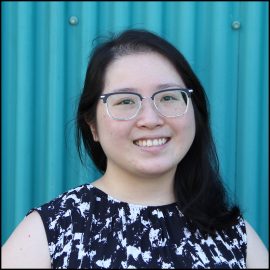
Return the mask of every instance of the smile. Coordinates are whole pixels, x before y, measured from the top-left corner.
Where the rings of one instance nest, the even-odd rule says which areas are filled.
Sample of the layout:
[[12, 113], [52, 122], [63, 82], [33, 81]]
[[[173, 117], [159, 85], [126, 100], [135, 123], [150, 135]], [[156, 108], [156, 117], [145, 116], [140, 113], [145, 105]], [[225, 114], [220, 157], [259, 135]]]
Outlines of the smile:
[[142, 139], [134, 141], [134, 144], [141, 147], [145, 147], [160, 146], [166, 144], [169, 140], [169, 138], [157, 138], [153, 139]]

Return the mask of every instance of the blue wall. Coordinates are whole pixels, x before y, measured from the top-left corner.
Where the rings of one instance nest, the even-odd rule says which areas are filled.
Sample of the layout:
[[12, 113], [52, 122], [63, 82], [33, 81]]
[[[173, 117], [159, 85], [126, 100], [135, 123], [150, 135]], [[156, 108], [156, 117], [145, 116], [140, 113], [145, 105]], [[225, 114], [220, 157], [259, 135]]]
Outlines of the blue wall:
[[[268, 2], [2, 2], [2, 241], [4, 241], [30, 208], [44, 203], [70, 188], [96, 179], [99, 175], [91, 163], [87, 169], [80, 164], [75, 148], [74, 137], [74, 118], [79, 95], [81, 91], [89, 54], [93, 47], [92, 40], [98, 36], [105, 36], [110, 32], [117, 32], [128, 27], [143, 28], [156, 32], [166, 38], [182, 51], [199, 77], [207, 92], [211, 106], [211, 122], [221, 163], [221, 170], [226, 184], [237, 199], [244, 211], [244, 216], [254, 227], [268, 247], [268, 89]], [[70, 16], [76, 16], [78, 20], [77, 24], [71, 24]], [[233, 28], [234, 21], [240, 21], [240, 28]]]

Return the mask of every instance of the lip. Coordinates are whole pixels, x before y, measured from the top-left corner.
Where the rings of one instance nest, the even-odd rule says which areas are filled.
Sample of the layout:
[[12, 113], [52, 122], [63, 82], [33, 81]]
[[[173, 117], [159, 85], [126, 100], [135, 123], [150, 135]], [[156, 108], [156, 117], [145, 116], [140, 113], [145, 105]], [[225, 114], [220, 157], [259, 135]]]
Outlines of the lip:
[[147, 136], [139, 137], [133, 140], [133, 142], [140, 140], [149, 140], [147, 139], [151, 140], [163, 138], [169, 139], [170, 141], [170, 136], [164, 135], [157, 135], [153, 136]]
[[[153, 136], [149, 137], [142, 137], [133, 141], [133, 144], [143, 151], [154, 153], [155, 153], [161, 150], [166, 147], [167, 147], [168, 142], [172, 139], [171, 138], [167, 136]], [[164, 144], [158, 145], [153, 145], [149, 146], [143, 145], [139, 145], [134, 142], [139, 141], [145, 141], [149, 140], [153, 141], [154, 140], [158, 140], [160, 139], [166, 139], [166, 142]]]

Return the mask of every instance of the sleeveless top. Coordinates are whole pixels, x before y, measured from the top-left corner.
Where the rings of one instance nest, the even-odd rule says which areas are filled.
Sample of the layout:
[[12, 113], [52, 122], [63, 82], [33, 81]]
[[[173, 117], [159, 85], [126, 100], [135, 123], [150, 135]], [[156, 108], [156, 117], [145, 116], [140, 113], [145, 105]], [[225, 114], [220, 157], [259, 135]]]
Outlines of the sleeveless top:
[[188, 227], [186, 218], [179, 209], [176, 203], [159, 206], [146, 206], [122, 202], [112, 197], [90, 184], [85, 184], [68, 191], [40, 207], [31, 209], [28, 214], [35, 210], [40, 214], [46, 231], [52, 268], [125, 268], [237, 268], [246, 268], [246, 249], [247, 245], [245, 224], [241, 215], [238, 219], [238, 223], [227, 230], [218, 232], [215, 236], [203, 237], [199, 230], [191, 232]]

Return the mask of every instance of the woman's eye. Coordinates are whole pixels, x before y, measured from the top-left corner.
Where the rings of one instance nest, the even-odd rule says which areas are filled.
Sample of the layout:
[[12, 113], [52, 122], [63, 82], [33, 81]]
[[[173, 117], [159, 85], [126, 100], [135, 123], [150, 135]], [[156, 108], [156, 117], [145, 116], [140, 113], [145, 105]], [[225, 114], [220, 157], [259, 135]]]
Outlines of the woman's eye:
[[135, 103], [133, 100], [129, 99], [125, 99], [120, 101], [116, 104], [119, 105], [130, 105]]
[[172, 96], [164, 96], [162, 99], [162, 100], [167, 101], [176, 100], [176, 98]]

